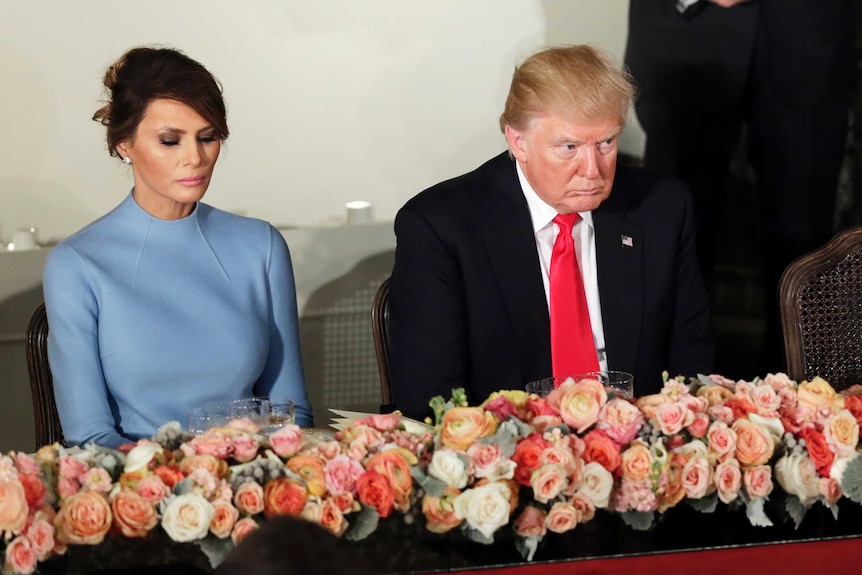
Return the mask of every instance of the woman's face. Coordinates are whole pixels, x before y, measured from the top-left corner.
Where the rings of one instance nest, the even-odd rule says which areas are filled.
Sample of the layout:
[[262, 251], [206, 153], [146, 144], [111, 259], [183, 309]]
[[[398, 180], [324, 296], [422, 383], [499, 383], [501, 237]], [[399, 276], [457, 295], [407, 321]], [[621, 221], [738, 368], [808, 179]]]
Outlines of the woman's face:
[[183, 218], [190, 214], [196, 202], [203, 197], [209, 185], [213, 170], [220, 152], [221, 142], [214, 127], [190, 107], [174, 100], [156, 99], [150, 102], [140, 123], [131, 141], [119, 143], [117, 151], [122, 157], [131, 159], [134, 178], [134, 198], [141, 207], [154, 217], [170, 220]]

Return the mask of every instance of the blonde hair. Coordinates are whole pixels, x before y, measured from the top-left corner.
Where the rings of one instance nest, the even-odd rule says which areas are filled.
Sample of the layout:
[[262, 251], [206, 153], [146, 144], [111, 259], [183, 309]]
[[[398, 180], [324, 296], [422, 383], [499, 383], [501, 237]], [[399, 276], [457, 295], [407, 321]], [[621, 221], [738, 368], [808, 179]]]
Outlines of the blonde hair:
[[590, 121], [618, 115], [622, 126], [635, 96], [635, 87], [630, 75], [612, 63], [610, 59], [595, 48], [585, 45], [568, 46], [548, 48], [533, 54], [515, 69], [503, 113], [500, 118], [500, 127], [503, 132], [508, 124], [519, 131], [525, 129], [530, 120], [544, 113], [551, 112], [576, 121]]

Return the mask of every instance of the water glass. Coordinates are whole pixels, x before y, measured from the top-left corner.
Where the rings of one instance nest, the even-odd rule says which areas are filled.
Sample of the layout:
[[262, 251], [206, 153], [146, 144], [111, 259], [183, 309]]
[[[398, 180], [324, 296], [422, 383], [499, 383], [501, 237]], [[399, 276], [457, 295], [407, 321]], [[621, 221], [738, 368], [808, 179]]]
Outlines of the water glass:
[[293, 400], [282, 398], [271, 398], [270, 403], [271, 409], [268, 420], [268, 425], [265, 430], [271, 433], [277, 431], [287, 425], [295, 423], [295, 404]]
[[526, 384], [525, 391], [530, 394], [534, 394], [540, 397], [545, 397], [556, 388], [556, 379], [552, 377], [530, 382]]
[[230, 415], [231, 419], [248, 419], [262, 427], [268, 424], [271, 411], [271, 405], [269, 399], [258, 397], [241, 399], [230, 402]]

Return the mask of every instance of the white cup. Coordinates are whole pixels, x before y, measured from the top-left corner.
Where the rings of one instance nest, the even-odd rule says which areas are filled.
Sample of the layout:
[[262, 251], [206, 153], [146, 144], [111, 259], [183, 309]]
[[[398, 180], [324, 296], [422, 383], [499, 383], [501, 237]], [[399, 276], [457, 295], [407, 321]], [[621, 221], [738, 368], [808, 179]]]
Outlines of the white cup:
[[373, 222], [372, 203], [365, 201], [352, 201], [345, 204], [347, 212], [347, 225], [358, 225], [369, 224]]
[[30, 250], [38, 248], [38, 245], [36, 239], [36, 230], [33, 226], [28, 228], [21, 228], [14, 231], [12, 236], [12, 240], [8, 247], [9, 250]]

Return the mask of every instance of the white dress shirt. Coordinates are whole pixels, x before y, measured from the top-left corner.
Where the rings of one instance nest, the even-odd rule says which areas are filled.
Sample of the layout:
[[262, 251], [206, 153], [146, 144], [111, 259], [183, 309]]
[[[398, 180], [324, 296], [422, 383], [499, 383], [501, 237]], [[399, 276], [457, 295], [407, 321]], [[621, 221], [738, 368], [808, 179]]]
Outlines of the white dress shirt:
[[[574, 225], [572, 231], [576, 255], [583, 279], [593, 336], [598, 355], [600, 370], [607, 370], [607, 362], [597, 274], [596, 253], [592, 212], [578, 212], [582, 219]], [[556, 210], [541, 199], [532, 188], [516, 161], [517, 174], [530, 211], [541, 269], [544, 288], [547, 302], [550, 307], [550, 267], [553, 248], [560, 227], [552, 221], [558, 214]]]

